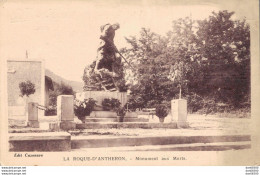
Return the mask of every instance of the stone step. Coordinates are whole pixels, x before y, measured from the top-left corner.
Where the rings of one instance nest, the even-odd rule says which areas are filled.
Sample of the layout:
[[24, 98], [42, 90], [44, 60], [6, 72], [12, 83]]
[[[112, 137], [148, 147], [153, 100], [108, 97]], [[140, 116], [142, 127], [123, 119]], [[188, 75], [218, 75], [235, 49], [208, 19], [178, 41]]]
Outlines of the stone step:
[[[91, 111], [90, 117], [95, 118], [116, 118], [117, 116], [116, 112], [112, 111], [93, 111], [92, 113]], [[137, 118], [138, 116], [138, 114], [134, 112], [127, 112], [125, 118]]]
[[226, 135], [218, 136], [211, 135], [209, 136], [145, 136], [147, 137], [141, 136], [127, 136], [121, 137], [103, 136], [73, 136], [71, 141], [72, 145], [71, 149], [88, 148], [116, 147], [131, 146], [157, 145], [187, 144], [202, 143], [207, 143], [230, 142], [236, 142], [251, 141], [251, 139], [250, 135]]
[[[222, 151], [231, 150], [250, 149], [251, 147], [251, 142], [249, 141], [243, 141], [241, 142], [228, 142], [208, 143], [201, 143], [181, 144], [159, 145], [153, 145], [137, 146], [133, 146], [113, 147], [108, 147], [107, 146], [106, 151], [116, 151], [120, 152], [137, 151]], [[70, 151], [94, 151], [94, 152], [105, 148], [81, 148], [77, 149], [73, 149]]]
[[[118, 118], [116, 117], [112, 118], [86, 118], [86, 122], [118, 122]], [[124, 118], [124, 122], [149, 122], [149, 119], [143, 118]]]
[[175, 129], [178, 127], [176, 122], [168, 123], [158, 123], [140, 122], [109, 122], [103, 123], [93, 122], [89, 122], [87, 123], [80, 123], [76, 124], [76, 129], [101, 129], [118, 128], [138, 128], [145, 129], [162, 128], [166, 128]]

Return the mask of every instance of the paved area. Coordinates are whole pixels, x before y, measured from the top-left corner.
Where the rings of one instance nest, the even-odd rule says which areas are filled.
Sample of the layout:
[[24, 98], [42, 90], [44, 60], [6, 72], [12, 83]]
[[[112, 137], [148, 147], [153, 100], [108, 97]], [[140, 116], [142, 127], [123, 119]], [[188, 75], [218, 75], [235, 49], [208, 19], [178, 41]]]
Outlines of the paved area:
[[[78, 130], [71, 132], [75, 136], [79, 135], [84, 136], [98, 135], [109, 136], [143, 136], [166, 135], [239, 135], [250, 134], [250, 123], [251, 119], [247, 118], [221, 118], [215, 115], [199, 115], [193, 114], [188, 116], [188, 121], [191, 128], [183, 129], [92, 129]], [[39, 118], [41, 128], [33, 130], [40, 132], [41, 130], [45, 130], [48, 126], [48, 122], [57, 122], [58, 120], [57, 116], [47, 116]], [[144, 116], [138, 116], [144, 118], [149, 118], [149, 122], [160, 122], [156, 116], [152, 117]], [[21, 117], [17, 119], [9, 120], [9, 123], [17, 123], [25, 121], [25, 119]], [[169, 117], [165, 118], [165, 122], [170, 122], [172, 119]], [[81, 122], [77, 119], [74, 121], [79, 123]], [[27, 128], [23, 128], [23, 130], [32, 130]]]
[[[212, 116], [196, 115], [188, 115], [188, 119], [190, 127], [185, 129], [87, 129], [79, 131], [75, 131], [73, 135], [89, 136], [93, 135], [110, 136], [151, 136], [160, 135], [164, 136], [171, 135], [245, 135], [251, 133], [250, 128], [250, 118], [220, 118], [217, 116], [210, 115]], [[150, 120], [150, 122], [159, 122], [157, 118], [152, 119], [154, 120]], [[169, 122], [169, 118], [168, 121], [165, 122]]]
[[[182, 144], [162, 145], [154, 145], [134, 146], [112, 147], [105, 147], [106, 151], [119, 152], [138, 151], [220, 151], [227, 150], [250, 149], [251, 147], [251, 142], [247, 141], [243, 141], [245, 142], [228, 142], [208, 143], [202, 143]], [[70, 151], [77, 151], [75, 152], [81, 151], [85, 152], [87, 151], [92, 152], [99, 151], [105, 148], [81, 148], [79, 149], [73, 149]]]

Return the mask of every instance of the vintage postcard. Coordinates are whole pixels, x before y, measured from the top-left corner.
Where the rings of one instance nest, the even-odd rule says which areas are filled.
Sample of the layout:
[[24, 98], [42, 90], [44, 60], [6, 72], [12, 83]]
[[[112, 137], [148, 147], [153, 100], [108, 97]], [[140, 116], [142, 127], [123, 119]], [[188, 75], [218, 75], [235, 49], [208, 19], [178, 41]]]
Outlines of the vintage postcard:
[[0, 0], [0, 47], [1, 69], [1, 138], [1, 152], [0, 161], [1, 165], [21, 166], [32, 165], [62, 165], [66, 166], [91, 165], [137, 165], [154, 166], [165, 165], [170, 166], [187, 165], [226, 165], [260, 166], [260, 128], [259, 87], [260, 83], [259, 44], [259, 1], [233, 0], [228, 1], [218, 0], [193, 0], [187, 1], [175, 0], [157, 1], [153, 0], [127, 1], [114, 0], [102, 1], [88, 0], [64, 1]]

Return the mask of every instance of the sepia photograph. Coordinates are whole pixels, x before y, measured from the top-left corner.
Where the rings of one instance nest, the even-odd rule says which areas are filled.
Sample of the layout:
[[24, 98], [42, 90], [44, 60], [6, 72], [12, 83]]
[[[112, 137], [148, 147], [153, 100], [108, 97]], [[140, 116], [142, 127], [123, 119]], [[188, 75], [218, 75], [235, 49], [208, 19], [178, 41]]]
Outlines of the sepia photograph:
[[259, 165], [259, 133], [259, 46], [259, 4], [258, 0], [246, 1], [220, 1], [216, 0], [186, 1], [171, 0], [159, 1], [148, 0], [138, 1], [110, 0], [106, 1], [62, 0], [35, 1], [1, 0], [0, 5], [0, 39], [1, 77], [1, 153], [0, 161], [2, 165], [174, 165]]

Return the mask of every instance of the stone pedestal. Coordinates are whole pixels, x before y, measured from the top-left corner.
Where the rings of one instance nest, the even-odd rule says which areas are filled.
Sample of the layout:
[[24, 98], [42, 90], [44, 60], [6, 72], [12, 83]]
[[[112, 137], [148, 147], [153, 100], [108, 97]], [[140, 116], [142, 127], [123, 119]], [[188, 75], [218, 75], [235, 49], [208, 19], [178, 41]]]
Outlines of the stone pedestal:
[[73, 95], [60, 95], [59, 97], [58, 95], [57, 102], [57, 114], [60, 121], [73, 121], [74, 119], [74, 99]]
[[187, 116], [187, 100], [183, 99], [175, 99], [171, 101], [171, 111], [173, 119], [177, 120], [177, 123], [178, 127], [184, 128], [182, 127], [188, 127]]
[[34, 128], [39, 128], [38, 113], [38, 107], [37, 109], [38, 103], [30, 102], [28, 104], [28, 121], [27, 125]]
[[60, 123], [60, 128], [64, 130], [66, 130], [75, 129], [75, 125], [73, 124], [74, 118], [74, 99], [73, 95], [59, 95], [57, 99], [57, 113]]

